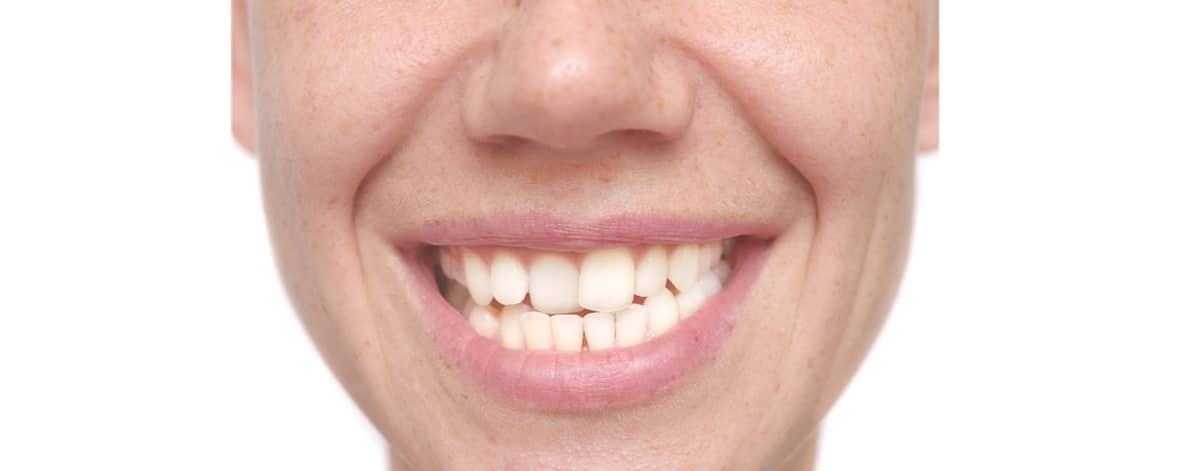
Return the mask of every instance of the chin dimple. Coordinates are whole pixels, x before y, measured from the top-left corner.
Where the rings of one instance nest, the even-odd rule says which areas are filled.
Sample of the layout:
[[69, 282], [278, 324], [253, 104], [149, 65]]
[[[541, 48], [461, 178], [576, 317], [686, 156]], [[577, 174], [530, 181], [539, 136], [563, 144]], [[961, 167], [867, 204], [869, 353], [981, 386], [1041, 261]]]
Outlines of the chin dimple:
[[448, 303], [463, 314], [476, 333], [510, 350], [552, 350], [572, 352], [634, 346], [668, 332], [701, 308], [705, 302], [719, 293], [732, 271], [730, 259], [734, 238], [700, 243], [607, 247], [579, 253], [496, 247], [439, 247], [439, 268], [447, 280], [442, 293]]

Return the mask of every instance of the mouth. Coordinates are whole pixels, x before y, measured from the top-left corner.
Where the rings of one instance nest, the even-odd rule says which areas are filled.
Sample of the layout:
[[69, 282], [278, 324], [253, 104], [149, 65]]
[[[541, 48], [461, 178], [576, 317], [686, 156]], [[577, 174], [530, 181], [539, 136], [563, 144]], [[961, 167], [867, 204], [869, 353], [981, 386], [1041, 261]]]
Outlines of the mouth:
[[412, 277], [420, 313], [446, 362], [493, 395], [536, 409], [555, 410], [596, 409], [636, 403], [657, 396], [714, 358], [733, 328], [739, 305], [757, 276], [772, 240], [753, 228], [712, 226], [679, 222], [660, 224], [626, 220], [579, 227], [553, 223], [491, 224], [436, 228], [400, 250]]

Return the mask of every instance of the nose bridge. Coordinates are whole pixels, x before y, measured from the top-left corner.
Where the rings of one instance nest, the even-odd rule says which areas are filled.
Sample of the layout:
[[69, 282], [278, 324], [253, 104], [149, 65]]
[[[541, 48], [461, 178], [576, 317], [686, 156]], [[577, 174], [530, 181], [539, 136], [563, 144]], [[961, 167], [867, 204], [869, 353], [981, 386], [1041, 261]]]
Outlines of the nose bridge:
[[690, 119], [690, 98], [682, 77], [671, 68], [664, 66], [656, 55], [654, 35], [639, 23], [625, 2], [600, 0], [526, 0], [501, 32], [490, 66], [475, 94], [467, 97], [466, 119], [469, 133], [480, 139], [516, 137], [556, 148], [576, 148], [588, 145], [605, 134], [623, 131], [643, 131], [661, 137], [673, 138]]

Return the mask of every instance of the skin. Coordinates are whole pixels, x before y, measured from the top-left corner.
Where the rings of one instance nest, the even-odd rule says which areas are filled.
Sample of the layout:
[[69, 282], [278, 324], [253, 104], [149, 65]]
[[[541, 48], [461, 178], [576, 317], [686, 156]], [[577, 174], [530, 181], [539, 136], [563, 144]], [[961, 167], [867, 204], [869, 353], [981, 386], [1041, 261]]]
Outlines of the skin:
[[[265, 201], [279, 268], [296, 310], [333, 371], [388, 441], [394, 469], [811, 469], [819, 423], [857, 368], [886, 317], [903, 270], [911, 226], [914, 154], [937, 144], [936, 2], [915, 0], [721, 1], [318, 1], [233, 1], [233, 127], [236, 138], [259, 157]], [[612, 215], [666, 215], [704, 221], [761, 223], [776, 235], [769, 261], [743, 303], [736, 327], [713, 361], [649, 402], [593, 413], [541, 413], [484, 393], [445, 364], [415, 314], [422, 307], [402, 288], [410, 277], [396, 267], [394, 237], [426, 223], [534, 213], [584, 221]]]

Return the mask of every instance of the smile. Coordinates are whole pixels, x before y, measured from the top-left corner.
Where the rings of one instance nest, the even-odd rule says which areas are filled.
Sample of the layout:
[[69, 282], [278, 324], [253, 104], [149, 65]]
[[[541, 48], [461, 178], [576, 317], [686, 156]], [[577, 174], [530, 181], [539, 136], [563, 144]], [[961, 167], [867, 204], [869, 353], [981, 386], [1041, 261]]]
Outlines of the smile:
[[446, 279], [441, 285], [444, 299], [463, 313], [468, 323], [480, 336], [495, 340], [505, 349], [552, 350], [575, 352], [634, 346], [666, 333], [700, 309], [704, 303], [719, 293], [730, 276], [732, 252], [736, 238], [697, 244], [627, 246], [603, 248], [582, 253], [525, 250], [497, 247], [477, 248], [445, 247], [439, 248], [440, 272]]
[[[668, 234], [653, 232], [654, 223], [623, 221], [562, 230], [560, 224], [506, 224], [441, 228], [406, 253], [423, 315], [444, 359], [491, 392], [538, 409], [587, 409], [631, 403], [654, 396], [712, 358], [732, 330], [738, 306], [754, 279], [770, 245], [769, 239], [741, 228], [674, 223]], [[492, 230], [503, 227], [499, 236]]]

